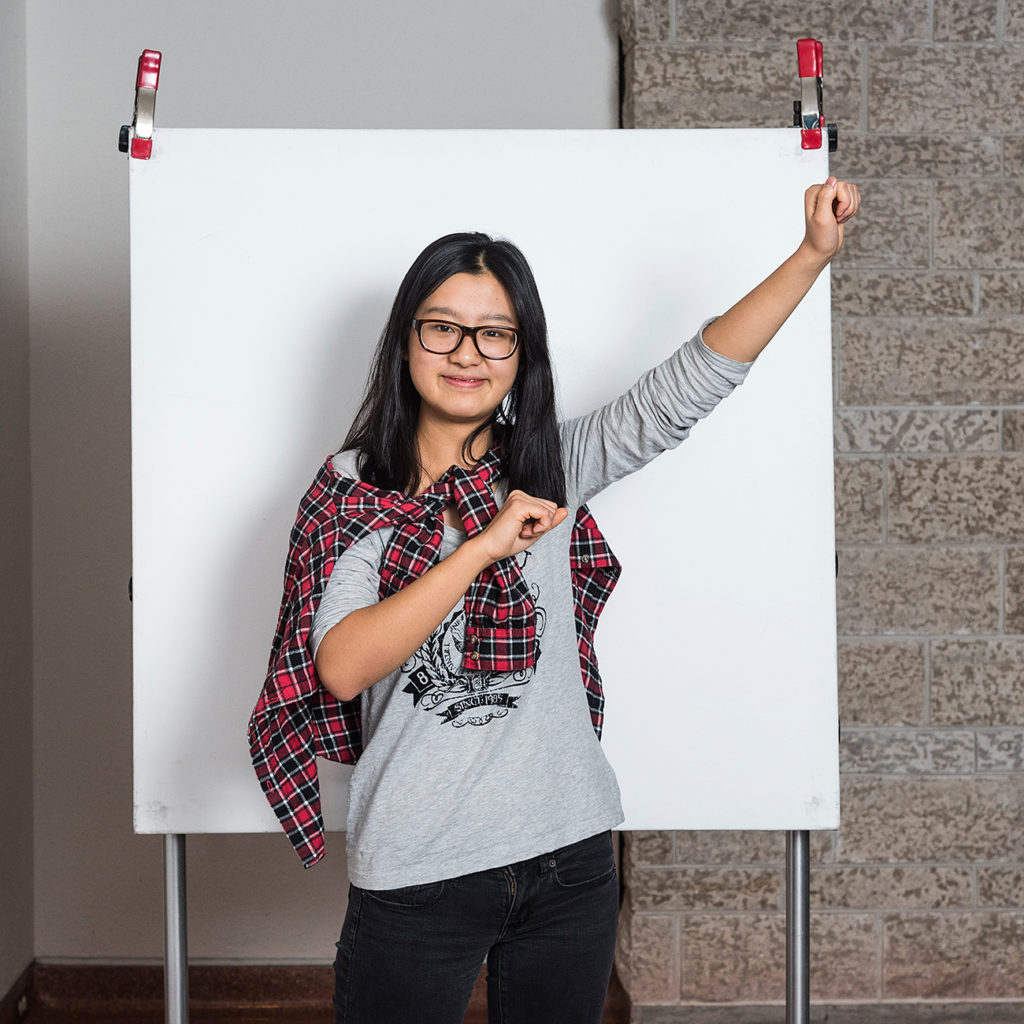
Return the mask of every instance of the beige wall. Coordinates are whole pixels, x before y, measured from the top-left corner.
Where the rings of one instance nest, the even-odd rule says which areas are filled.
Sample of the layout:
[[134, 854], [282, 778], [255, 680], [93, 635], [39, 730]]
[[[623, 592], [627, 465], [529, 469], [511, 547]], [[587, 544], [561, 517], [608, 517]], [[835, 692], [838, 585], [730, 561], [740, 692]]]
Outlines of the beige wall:
[[[617, 122], [617, 53], [612, 5], [586, 0], [508, 4], [501, 0], [448, 0], [442, 5], [386, 0], [376, 3], [249, 0], [167, 3], [154, 0], [34, 0], [28, 11], [28, 89], [30, 193], [35, 727], [35, 953], [39, 957], [127, 959], [162, 955], [161, 840], [132, 835], [130, 606], [125, 592], [131, 569], [130, 533], [127, 182], [125, 159], [115, 150], [118, 125], [131, 118], [136, 60], [145, 46], [164, 51], [156, 124], [185, 127], [250, 126], [333, 127], [613, 127]], [[196, 838], [189, 839], [191, 953], [198, 959], [324, 960], [332, 958], [346, 898], [344, 859], [339, 845], [325, 863], [305, 873], [282, 835]], [[438, 51], [454, 55], [451, 73], [436, 71]]]
[[4, 579], [0, 607], [0, 677], [2, 681], [3, 739], [0, 743], [0, 779], [4, 779], [0, 831], [0, 995], [4, 994], [32, 958], [33, 942], [32, 897], [32, 729], [30, 512], [28, 260], [25, 71], [25, 5], [23, 0], [3, 0], [0, 10], [0, 179], [0, 358], [0, 577]]
[[[627, 125], [645, 128], [785, 125], [797, 94], [795, 39], [814, 34], [825, 42], [825, 112], [840, 124], [840, 146], [831, 166], [862, 185], [863, 207], [833, 273], [840, 695], [843, 816], [840, 832], [813, 836], [812, 994], [818, 1001], [1024, 999], [1024, 851], [1021, 809], [1024, 796], [1024, 360], [1024, 108], [1020, 105], [1024, 42], [1024, 3], [1019, 0], [854, 0], [826, 5], [787, 0], [622, 0], [627, 48]], [[780, 1000], [784, 997], [781, 834], [634, 833], [628, 847], [629, 906], [620, 960], [640, 1021], [688, 1021], [687, 1003]], [[751, 168], [752, 207], [756, 209], [756, 168]]]

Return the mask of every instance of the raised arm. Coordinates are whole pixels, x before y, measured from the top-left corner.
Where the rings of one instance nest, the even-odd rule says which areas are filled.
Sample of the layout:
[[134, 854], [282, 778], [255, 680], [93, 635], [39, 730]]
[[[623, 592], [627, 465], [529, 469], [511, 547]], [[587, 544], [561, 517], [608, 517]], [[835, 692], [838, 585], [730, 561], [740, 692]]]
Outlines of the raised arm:
[[824, 184], [811, 186], [805, 193], [805, 236], [797, 250], [766, 279], [703, 331], [704, 342], [712, 349], [738, 362], [749, 362], [755, 359], [782, 326], [824, 269], [843, 245], [844, 224], [856, 213], [860, 200], [858, 187], [830, 176]]

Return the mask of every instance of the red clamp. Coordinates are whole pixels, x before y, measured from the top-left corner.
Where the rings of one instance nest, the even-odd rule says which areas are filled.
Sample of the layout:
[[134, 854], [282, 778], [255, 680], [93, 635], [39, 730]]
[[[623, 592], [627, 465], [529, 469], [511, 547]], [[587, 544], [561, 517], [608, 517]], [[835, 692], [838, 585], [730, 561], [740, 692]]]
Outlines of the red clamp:
[[823, 64], [823, 47], [820, 41], [809, 38], [797, 40], [798, 67], [801, 84], [801, 97], [798, 123], [801, 130], [801, 144], [803, 149], [820, 149], [822, 145], [822, 129], [826, 127], [822, 110], [823, 90], [822, 84]]
[[139, 59], [136, 83], [135, 111], [132, 125], [121, 126], [119, 149], [123, 152], [130, 152], [131, 157], [138, 159], [149, 159], [152, 153], [155, 107], [162, 55], [159, 51], [145, 49]]

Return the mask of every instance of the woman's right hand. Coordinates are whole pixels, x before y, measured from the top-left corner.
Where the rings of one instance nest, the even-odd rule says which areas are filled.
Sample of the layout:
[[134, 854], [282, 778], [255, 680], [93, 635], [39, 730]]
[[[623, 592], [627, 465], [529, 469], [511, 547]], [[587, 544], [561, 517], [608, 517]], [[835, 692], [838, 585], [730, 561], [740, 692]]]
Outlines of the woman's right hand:
[[465, 543], [475, 546], [488, 560], [488, 564], [519, 553], [527, 549], [543, 536], [559, 525], [568, 515], [567, 509], [547, 500], [533, 497], [522, 491], [516, 490], [510, 492], [498, 513], [483, 531]]

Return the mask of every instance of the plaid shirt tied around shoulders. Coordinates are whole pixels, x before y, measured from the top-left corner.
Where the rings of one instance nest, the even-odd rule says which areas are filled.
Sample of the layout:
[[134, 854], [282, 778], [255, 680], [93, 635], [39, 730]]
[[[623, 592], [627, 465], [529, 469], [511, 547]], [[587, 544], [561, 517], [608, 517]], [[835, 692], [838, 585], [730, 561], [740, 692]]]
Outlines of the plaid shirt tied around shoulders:
[[[500, 453], [493, 448], [470, 472], [454, 466], [427, 492], [412, 497], [339, 475], [328, 458], [300, 503], [285, 566], [284, 593], [264, 687], [249, 722], [250, 750], [255, 771], [266, 796], [304, 866], [310, 867], [322, 858], [325, 846], [316, 757], [354, 765], [362, 750], [360, 700], [339, 701], [319, 683], [308, 643], [314, 617], [334, 565], [345, 549], [378, 528], [394, 528], [380, 566], [380, 599], [397, 592], [437, 563], [443, 534], [443, 509], [454, 500], [469, 537], [482, 531], [498, 511], [490, 486], [500, 475]], [[533, 599], [514, 557], [491, 564], [476, 579], [465, 596], [466, 636], [463, 671], [512, 672], [531, 667], [538, 656]], [[599, 739], [603, 722], [604, 695], [593, 642], [598, 618], [619, 577], [620, 566], [586, 506], [579, 507], [570, 543], [570, 562], [581, 673], [594, 729]]]

